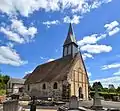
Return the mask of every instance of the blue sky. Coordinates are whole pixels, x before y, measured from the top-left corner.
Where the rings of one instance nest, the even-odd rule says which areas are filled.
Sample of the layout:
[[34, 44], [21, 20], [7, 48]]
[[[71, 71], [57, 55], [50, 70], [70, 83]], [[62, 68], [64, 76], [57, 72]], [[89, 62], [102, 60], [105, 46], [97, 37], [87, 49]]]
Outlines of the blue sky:
[[36, 0], [11, 0], [7, 1], [3, 0], [0, 3], [0, 68], [2, 72], [11, 76], [12, 77], [18, 77], [22, 78], [25, 74], [31, 72], [37, 65], [62, 57], [62, 46], [65, 39], [67, 35], [69, 24], [71, 22], [73, 26], [74, 32], [83, 56], [89, 76], [90, 82], [92, 83], [95, 81], [101, 81], [105, 87], [109, 84], [113, 84], [118, 87], [120, 83], [120, 52], [119, 48], [120, 34], [120, 16], [119, 11], [120, 9], [119, 4], [120, 6], [119, 0]]

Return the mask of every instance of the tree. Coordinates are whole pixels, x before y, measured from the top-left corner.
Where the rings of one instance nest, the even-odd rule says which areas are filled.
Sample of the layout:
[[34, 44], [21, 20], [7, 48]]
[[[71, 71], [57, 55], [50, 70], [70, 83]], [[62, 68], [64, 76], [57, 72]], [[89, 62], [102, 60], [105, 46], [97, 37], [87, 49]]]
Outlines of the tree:
[[119, 87], [115, 90], [120, 93], [120, 86], [118, 86]]
[[99, 89], [100, 87], [102, 90], [103, 87], [101, 83], [102, 82], [98, 82]]
[[109, 92], [116, 92], [116, 89], [114, 88], [110, 88], [109, 90], [108, 88]]
[[108, 92], [110, 90], [107, 88], [103, 88], [102, 91], [104, 92]]
[[10, 77], [11, 76], [5, 75], [3, 77], [3, 81], [6, 85], [8, 81], [9, 81]]
[[96, 84], [97, 86], [99, 91], [102, 91], [103, 87], [101, 83], [102, 82], [94, 82], [92, 88], [94, 91], [95, 89]]
[[0, 74], [0, 89], [5, 89], [5, 87], [7, 83], [10, 78], [8, 75], [4, 75]]

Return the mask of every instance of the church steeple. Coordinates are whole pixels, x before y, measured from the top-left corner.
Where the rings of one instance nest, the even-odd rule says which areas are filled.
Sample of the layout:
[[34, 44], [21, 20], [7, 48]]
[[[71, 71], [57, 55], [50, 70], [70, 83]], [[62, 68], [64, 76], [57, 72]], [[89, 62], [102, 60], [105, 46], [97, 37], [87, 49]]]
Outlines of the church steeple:
[[74, 58], [75, 53], [79, 52], [78, 51], [78, 47], [75, 37], [72, 26], [72, 24], [70, 23], [68, 32], [67, 37], [64, 43], [63, 48], [63, 57], [68, 55], [72, 55]]
[[76, 44], [77, 45], [75, 37], [72, 26], [72, 24], [70, 22], [68, 33], [67, 37], [64, 43], [64, 45], [66, 45], [72, 43], [72, 42]]

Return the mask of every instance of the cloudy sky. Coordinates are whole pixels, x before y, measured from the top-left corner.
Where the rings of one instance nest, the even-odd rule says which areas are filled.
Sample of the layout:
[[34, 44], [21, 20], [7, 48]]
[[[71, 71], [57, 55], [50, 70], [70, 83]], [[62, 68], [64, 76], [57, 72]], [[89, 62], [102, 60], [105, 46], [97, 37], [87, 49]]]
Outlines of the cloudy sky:
[[70, 21], [73, 24], [74, 32], [83, 56], [91, 83], [95, 81], [101, 81], [104, 86], [106, 86], [111, 83], [117, 86], [120, 84], [120, 52], [119, 48], [120, 34], [120, 16], [119, 9], [120, 11], [120, 6], [119, 0], [2, 0], [0, 3], [0, 71], [13, 77], [23, 77], [27, 73], [31, 72], [36, 66], [45, 62], [53, 60], [62, 57], [62, 46], [67, 34]]

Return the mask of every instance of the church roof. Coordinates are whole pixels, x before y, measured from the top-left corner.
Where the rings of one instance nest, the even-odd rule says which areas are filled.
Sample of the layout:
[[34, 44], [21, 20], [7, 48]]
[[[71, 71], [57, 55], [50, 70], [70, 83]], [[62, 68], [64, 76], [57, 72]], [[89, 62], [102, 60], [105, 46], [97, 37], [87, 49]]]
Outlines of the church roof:
[[[57, 81], [65, 80], [67, 79], [67, 75], [69, 72], [71, 68], [74, 61], [74, 57], [73, 59], [72, 56], [66, 56], [64, 57], [50, 62], [37, 66], [36, 68], [30, 75], [27, 79], [25, 83], [26, 84], [41, 82]], [[76, 55], [75, 58], [77, 55], [76, 53]]]
[[76, 39], [73, 31], [72, 24], [70, 23], [67, 37], [64, 43], [64, 45], [67, 45], [71, 43], [75, 43], [77, 45]]
[[13, 78], [9, 78], [11, 79], [7, 82], [10, 82], [16, 84], [24, 84], [25, 83], [25, 79]]
[[30, 73], [26, 74], [23, 78], [23, 79], [27, 79], [30, 75], [32, 73]]

